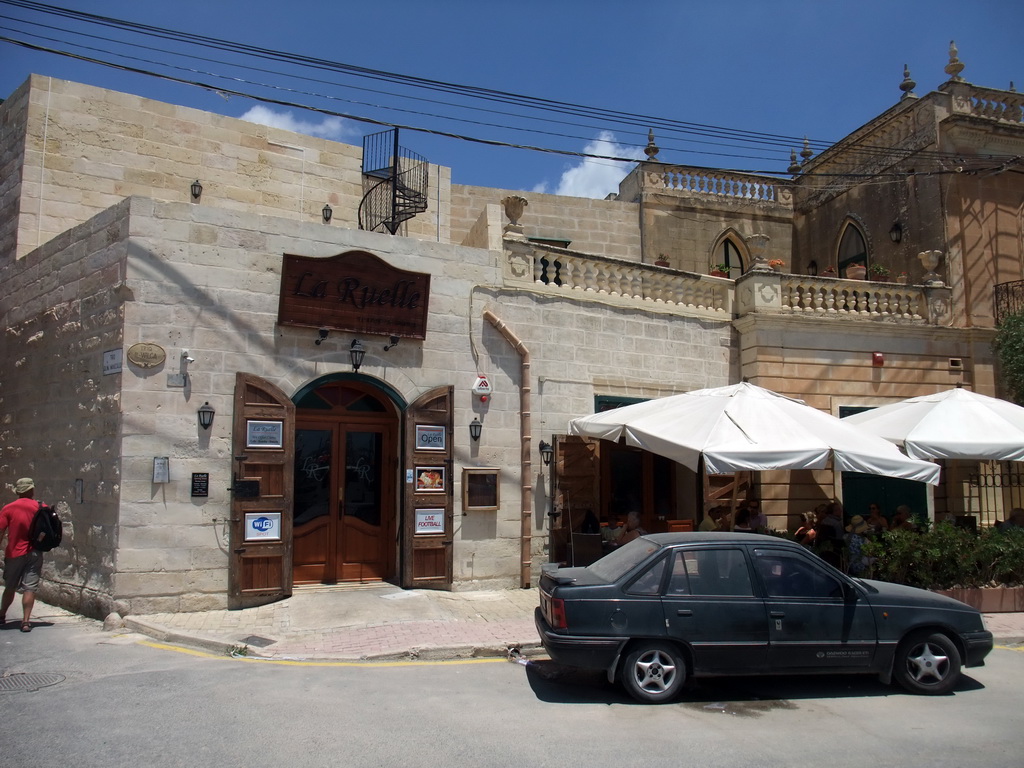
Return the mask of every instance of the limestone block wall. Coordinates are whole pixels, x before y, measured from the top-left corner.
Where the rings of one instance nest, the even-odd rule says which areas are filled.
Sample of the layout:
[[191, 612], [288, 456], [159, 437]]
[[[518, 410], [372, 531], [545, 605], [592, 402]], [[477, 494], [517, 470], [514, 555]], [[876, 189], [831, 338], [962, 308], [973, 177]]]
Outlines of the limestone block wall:
[[748, 268], [751, 263], [746, 238], [754, 234], [766, 234], [770, 238], [765, 253], [766, 259], [779, 258], [785, 262], [787, 272], [792, 269], [793, 226], [791, 209], [787, 206], [771, 203], [752, 203], [738, 199], [711, 200], [703, 197], [666, 194], [656, 194], [648, 197], [643, 209], [645, 231], [644, 260], [649, 263], [661, 258], [668, 261], [670, 267], [701, 274], [707, 274], [712, 266], [722, 261], [716, 247], [724, 235], [731, 234], [743, 254]]
[[[322, 224], [322, 207], [328, 202], [333, 208], [332, 226], [358, 228], [358, 209], [363, 193], [361, 166], [362, 148], [86, 85], [33, 75], [3, 110], [11, 115], [11, 134], [26, 133], [20, 210], [17, 215], [17, 256], [21, 256], [126, 197], [136, 195], [171, 202], [191, 202], [190, 186], [197, 178], [203, 185], [200, 203], [230, 211], [264, 214]], [[429, 210], [405, 224], [403, 231], [412, 237], [447, 241], [449, 169], [430, 167]], [[27, 87], [27, 119], [18, 118]], [[2, 147], [13, 143], [5, 137]]]
[[28, 113], [28, 87], [26, 83], [9, 96], [0, 106], [0, 262], [13, 257], [16, 247], [18, 219], [21, 208], [20, 199], [24, 161], [25, 131]]
[[[360, 372], [389, 384], [409, 402], [436, 385], [455, 384], [457, 393], [455, 446], [457, 466], [479, 466], [467, 439], [471, 405], [469, 390], [477, 371], [470, 333], [473, 285], [493, 285], [501, 276], [498, 253], [261, 216], [236, 214], [203, 205], [161, 203], [135, 198], [132, 203], [128, 280], [134, 299], [126, 308], [125, 344], [151, 340], [168, 350], [166, 367], [124, 375], [124, 485], [115, 594], [134, 611], [188, 610], [225, 604], [227, 581], [227, 518], [231, 477], [231, 415], [235, 372], [242, 370], [267, 378], [291, 394], [324, 374], [350, 370], [348, 347], [353, 335], [336, 332], [318, 346], [310, 329], [276, 326], [283, 253], [328, 257], [350, 249], [369, 250], [399, 267], [432, 274], [427, 342], [406, 341], [384, 353], [384, 339], [360, 335], [368, 349]], [[475, 584], [513, 586], [518, 572], [518, 420], [510, 417], [506, 429], [492, 428], [488, 436], [499, 466], [508, 467], [501, 511], [470, 521], [470, 531], [456, 530], [456, 560], [474, 559], [481, 565], [470, 575]], [[210, 497], [191, 500], [188, 479], [192, 472], [210, 472]], [[151, 483], [153, 456], [169, 456], [172, 482], [158, 487]], [[193, 358], [186, 388], [168, 386], [168, 373], [178, 373], [183, 349]], [[197, 425], [196, 408], [207, 401], [218, 410], [212, 429], [204, 433]], [[456, 499], [461, 490], [456, 470]]]
[[[530, 353], [531, 385], [532, 478], [527, 478], [534, 488], [532, 530], [533, 571], [535, 580], [542, 562], [546, 562], [550, 519], [547, 515], [548, 471], [536, 450], [541, 439], [551, 442], [553, 434], [566, 434], [569, 419], [593, 413], [596, 394], [653, 398], [704, 387], [722, 386], [729, 383], [734, 354], [730, 324], [617, 306], [561, 298], [535, 292], [478, 289], [473, 302], [491, 311], [521, 340]], [[506, 447], [491, 450], [492, 434], [496, 428], [509, 433], [498, 444], [508, 447], [518, 435], [518, 405], [521, 379], [520, 356], [498, 332], [485, 323], [481, 333], [480, 368], [490, 376], [495, 391], [488, 405], [474, 408], [484, 426], [477, 458], [486, 466], [499, 466], [510, 450]], [[470, 578], [485, 560], [463, 541], [463, 550], [457, 550], [456, 569]], [[502, 501], [518, 490], [514, 473], [503, 473]], [[462, 520], [465, 532], [484, 528], [474, 511]], [[498, 536], [518, 537], [518, 527], [498, 530]]]
[[45, 556], [43, 599], [99, 618], [118, 606], [113, 599], [114, 553], [118, 544], [118, 506], [120, 494], [120, 373], [104, 373], [104, 352], [121, 350], [128, 204], [124, 203], [102, 213], [19, 260], [8, 260], [0, 266], [2, 336], [0, 340], [0, 411], [4, 416], [0, 434], [0, 481], [7, 490], [20, 476], [32, 476], [37, 482], [37, 497], [57, 505], [64, 523], [63, 545]]
[[[502, 199], [511, 195], [523, 196], [529, 202], [520, 221], [526, 237], [569, 240], [573, 250], [636, 261], [640, 260], [640, 235], [638, 209], [636, 203], [580, 198], [461, 185], [453, 185], [451, 195], [451, 242], [465, 244], [487, 205], [499, 204]], [[507, 218], [501, 213], [501, 226], [507, 224]]]
[[[970, 335], [958, 329], [929, 326], [899, 326], [850, 320], [824, 325], [776, 315], [749, 315], [737, 320], [742, 375], [753, 383], [798, 399], [838, 417], [842, 406], [877, 406], [951, 388], [960, 383], [973, 390], [993, 396], [991, 333], [980, 329]], [[761, 487], [767, 513], [778, 521], [786, 520], [792, 529], [800, 513], [825, 500], [820, 493], [838, 481], [830, 470], [795, 473], [761, 473]], [[876, 351], [883, 356], [883, 366], [871, 365]], [[950, 359], [958, 360], [962, 366], [952, 366]]]

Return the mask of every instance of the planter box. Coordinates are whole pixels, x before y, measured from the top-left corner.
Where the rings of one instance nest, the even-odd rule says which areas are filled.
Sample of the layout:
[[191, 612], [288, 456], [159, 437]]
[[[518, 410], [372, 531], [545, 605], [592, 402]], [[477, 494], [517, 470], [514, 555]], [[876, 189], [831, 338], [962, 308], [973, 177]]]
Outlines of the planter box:
[[967, 604], [985, 613], [1024, 612], [1024, 587], [992, 587], [990, 588], [963, 588], [944, 590], [932, 590], [937, 593], [951, 597]]

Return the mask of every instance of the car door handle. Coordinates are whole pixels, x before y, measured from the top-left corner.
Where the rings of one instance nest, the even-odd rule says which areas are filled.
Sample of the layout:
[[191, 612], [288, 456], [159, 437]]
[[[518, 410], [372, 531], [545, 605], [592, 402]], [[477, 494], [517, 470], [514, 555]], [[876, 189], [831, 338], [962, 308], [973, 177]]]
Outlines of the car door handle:
[[681, 616], [686, 617], [692, 616], [692, 610], [681, 609], [677, 611], [677, 616]]
[[777, 618], [779, 619], [784, 618], [784, 612], [780, 612], [774, 611], [770, 613], [770, 617], [773, 618]]

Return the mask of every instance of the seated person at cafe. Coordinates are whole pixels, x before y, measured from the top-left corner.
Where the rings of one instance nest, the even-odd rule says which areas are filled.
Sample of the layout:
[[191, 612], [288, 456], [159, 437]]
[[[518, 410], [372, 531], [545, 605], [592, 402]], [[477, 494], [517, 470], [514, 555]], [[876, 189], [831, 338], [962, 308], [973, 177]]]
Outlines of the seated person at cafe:
[[619, 533], [617, 537], [617, 543], [620, 545], [625, 544], [647, 533], [640, 525], [640, 514], [635, 510], [628, 512], [625, 526], [619, 529]]
[[727, 521], [727, 508], [723, 506], [717, 506], [710, 509], [707, 514], [698, 527], [698, 530], [702, 532], [711, 532], [728, 530]]

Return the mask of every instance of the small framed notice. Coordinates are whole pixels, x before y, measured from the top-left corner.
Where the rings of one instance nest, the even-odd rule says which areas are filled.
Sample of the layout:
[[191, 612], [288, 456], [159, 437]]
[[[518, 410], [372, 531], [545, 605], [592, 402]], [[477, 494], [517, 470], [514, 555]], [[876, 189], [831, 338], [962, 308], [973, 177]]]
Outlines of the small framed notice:
[[441, 508], [434, 509], [415, 509], [415, 535], [438, 534], [443, 534], [445, 526], [445, 510]]
[[489, 511], [497, 510], [499, 506], [499, 468], [463, 468], [462, 491], [463, 511]]
[[415, 470], [415, 491], [418, 493], [442, 493], [447, 490], [446, 479], [446, 469], [442, 466], [417, 466]]
[[255, 448], [283, 448], [283, 421], [269, 421], [247, 420], [246, 425], [246, 447]]
[[446, 448], [446, 430], [444, 426], [436, 425], [416, 425], [416, 443], [415, 450], [420, 451], [444, 451]]
[[191, 497], [208, 497], [209, 487], [209, 473], [202, 473], [194, 472], [191, 476]]

